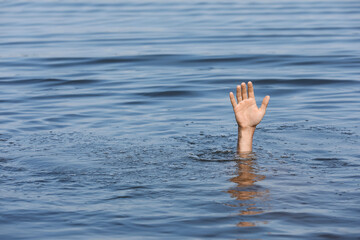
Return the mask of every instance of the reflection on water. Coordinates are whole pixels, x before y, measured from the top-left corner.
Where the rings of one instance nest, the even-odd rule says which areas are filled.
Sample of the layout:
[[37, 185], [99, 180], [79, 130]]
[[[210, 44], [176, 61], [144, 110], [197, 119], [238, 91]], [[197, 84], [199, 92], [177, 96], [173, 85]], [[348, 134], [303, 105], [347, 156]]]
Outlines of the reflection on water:
[[[236, 184], [236, 187], [232, 188], [227, 191], [231, 196], [231, 197], [236, 199], [239, 203], [231, 205], [233, 207], [237, 207], [241, 209], [239, 215], [241, 216], [249, 216], [256, 215], [260, 214], [264, 212], [264, 206], [267, 200], [267, 196], [269, 195], [269, 190], [261, 188], [256, 185], [256, 182], [263, 180], [266, 177], [263, 175], [257, 174], [258, 170], [256, 162], [256, 157], [251, 154], [241, 154], [240, 158], [237, 162], [236, 176], [229, 180]], [[236, 225], [239, 227], [249, 227], [256, 226], [260, 222], [248, 221], [241, 221]], [[263, 220], [261, 223], [266, 224]], [[246, 220], [246, 217], [242, 218]]]

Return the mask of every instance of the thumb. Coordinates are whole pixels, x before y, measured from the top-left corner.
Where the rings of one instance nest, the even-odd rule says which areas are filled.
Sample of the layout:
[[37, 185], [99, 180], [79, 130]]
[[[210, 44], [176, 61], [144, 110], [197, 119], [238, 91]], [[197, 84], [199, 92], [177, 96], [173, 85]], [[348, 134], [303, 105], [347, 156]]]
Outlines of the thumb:
[[270, 96], [265, 96], [262, 102], [262, 104], [260, 108], [260, 110], [264, 112], [265, 113], [267, 107], [270, 99]]

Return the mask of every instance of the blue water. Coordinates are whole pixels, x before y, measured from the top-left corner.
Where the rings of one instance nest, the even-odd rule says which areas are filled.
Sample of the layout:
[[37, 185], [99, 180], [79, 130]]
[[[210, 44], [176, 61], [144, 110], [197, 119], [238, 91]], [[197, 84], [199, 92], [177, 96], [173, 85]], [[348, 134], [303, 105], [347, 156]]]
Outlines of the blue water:
[[[282, 0], [236, 1], [161, 1], [16, 1], [0, 1], [0, 239], [310, 239], [360, 239], [360, 128], [360, 2], [355, 0], [345, 1]], [[266, 94], [271, 96], [268, 112], [254, 135], [254, 153], [246, 160], [236, 155], [237, 128], [228, 95], [239, 83], [253, 81], [258, 104]]]

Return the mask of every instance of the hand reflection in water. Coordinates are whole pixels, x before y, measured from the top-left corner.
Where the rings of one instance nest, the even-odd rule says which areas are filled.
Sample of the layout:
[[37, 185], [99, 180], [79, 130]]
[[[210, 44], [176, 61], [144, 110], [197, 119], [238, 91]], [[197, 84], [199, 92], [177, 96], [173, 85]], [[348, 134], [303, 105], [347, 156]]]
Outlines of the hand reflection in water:
[[[257, 174], [256, 161], [254, 155], [245, 153], [240, 155], [241, 159], [237, 161], [237, 175], [229, 180], [236, 184], [236, 187], [228, 190], [232, 197], [236, 199], [240, 204], [230, 205], [234, 207], [239, 207], [242, 209], [239, 215], [244, 216], [251, 215], [255, 215], [263, 213], [263, 209], [267, 199], [268, 190], [260, 189], [255, 183], [264, 179], [265, 179], [265, 176]], [[258, 221], [254, 222], [245, 221], [241, 221], [236, 225], [240, 227], [244, 227], [255, 226]]]

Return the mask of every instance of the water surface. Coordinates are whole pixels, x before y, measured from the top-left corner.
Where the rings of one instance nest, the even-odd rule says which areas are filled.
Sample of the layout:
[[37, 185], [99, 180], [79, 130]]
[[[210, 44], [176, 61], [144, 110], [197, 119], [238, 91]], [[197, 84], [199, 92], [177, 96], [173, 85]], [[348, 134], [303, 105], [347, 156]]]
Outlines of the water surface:
[[[136, 1], [3, 1], [0, 6], [0, 239], [328, 239], [360, 239], [359, 119], [360, 93], [360, 5], [358, 1], [232, 1]], [[271, 96], [268, 111], [254, 136], [254, 153], [245, 160], [236, 155], [237, 128], [227, 93], [243, 81], [253, 81], [258, 104], [266, 94]]]

